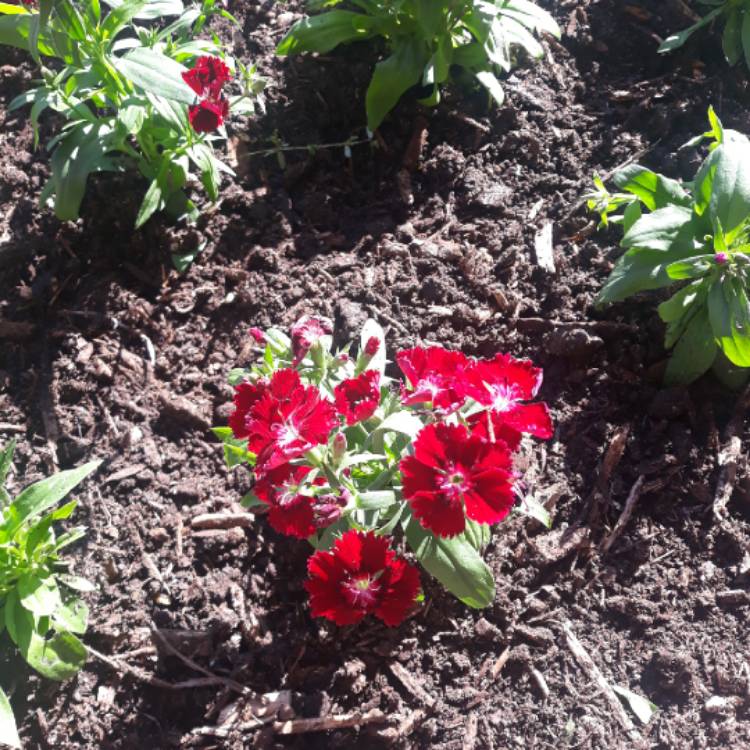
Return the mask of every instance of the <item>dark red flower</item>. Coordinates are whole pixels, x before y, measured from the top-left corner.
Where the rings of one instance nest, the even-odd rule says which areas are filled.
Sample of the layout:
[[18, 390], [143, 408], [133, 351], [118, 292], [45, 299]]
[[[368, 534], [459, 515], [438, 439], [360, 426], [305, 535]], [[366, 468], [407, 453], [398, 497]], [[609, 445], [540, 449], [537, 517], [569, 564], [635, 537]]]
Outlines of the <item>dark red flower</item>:
[[473, 399], [501, 415], [504, 423], [521, 433], [527, 433], [543, 439], [547, 439], [553, 436], [552, 421], [546, 404], [542, 403], [525, 404], [521, 402], [535, 397], [542, 382], [542, 369], [536, 367], [528, 360], [518, 360], [507, 354], [498, 354], [494, 359], [475, 362], [468, 371], [466, 391]]
[[338, 424], [333, 404], [321, 397], [320, 391], [314, 386], [304, 386], [295, 370], [288, 368], [275, 372], [266, 390], [260, 398], [253, 402], [246, 416], [245, 423], [248, 439], [248, 449], [257, 454], [256, 467], [266, 471], [301, 455], [316, 445], [326, 443], [332, 428]]
[[515, 452], [518, 448], [521, 440], [521, 433], [517, 430], [509, 426], [504, 420], [502, 414], [488, 410], [485, 410], [469, 418], [472, 434], [491, 442], [501, 442], [505, 444], [511, 452]]
[[194, 130], [198, 133], [205, 133], [214, 131], [223, 124], [224, 120], [229, 115], [229, 105], [226, 99], [221, 98], [217, 100], [205, 99], [195, 105], [191, 105], [188, 110], [189, 121]]
[[334, 394], [337, 411], [345, 418], [348, 425], [352, 425], [358, 422], [368, 419], [376, 410], [380, 401], [380, 390], [379, 386], [380, 374], [373, 370], [367, 370], [357, 377], [345, 380], [334, 388]]
[[231, 79], [231, 72], [228, 66], [219, 58], [210, 56], [202, 56], [197, 59], [192, 69], [182, 73], [182, 78], [199, 97], [214, 100], [218, 100], [221, 96], [222, 86]]
[[305, 315], [296, 322], [290, 329], [292, 342], [293, 364], [298, 365], [304, 358], [312, 346], [323, 336], [332, 333], [332, 327], [329, 321], [323, 318], [318, 318]]
[[464, 377], [470, 361], [465, 355], [435, 346], [427, 348], [414, 348], [398, 352], [396, 360], [412, 387], [412, 390], [402, 389], [402, 402], [407, 405], [429, 402], [437, 409], [444, 411], [452, 411], [460, 407], [465, 401]]
[[367, 356], [372, 358], [376, 355], [379, 350], [380, 346], [380, 340], [375, 336], [371, 336], [367, 341], [364, 348], [364, 352]]
[[229, 427], [231, 428], [235, 438], [241, 439], [249, 436], [247, 421], [248, 415], [252, 407], [265, 393], [268, 386], [267, 381], [261, 380], [253, 384], [249, 383], [241, 383], [235, 387], [234, 401], [235, 409], [229, 418]]
[[400, 464], [403, 481], [403, 493], [410, 505], [414, 515], [424, 527], [442, 537], [451, 537], [465, 530], [465, 515], [481, 524], [497, 523], [507, 516], [514, 503], [512, 461], [510, 449], [504, 443], [491, 443], [476, 435], [471, 435], [463, 425], [436, 423], [427, 426], [420, 431], [414, 445], [414, 455], [405, 457]]
[[349, 625], [359, 622], [368, 614], [373, 614], [390, 626], [397, 626], [404, 620], [415, 601], [420, 588], [419, 574], [416, 568], [400, 558], [389, 548], [387, 538], [375, 536], [372, 532], [364, 533], [351, 530], [345, 533], [334, 544], [331, 552], [317, 551], [308, 561], [309, 580], [304, 583], [310, 595], [311, 615], [324, 617], [340, 625]]
[[316, 529], [314, 512], [312, 506], [312, 497], [302, 494], [301, 485], [306, 475], [311, 471], [310, 467], [301, 466], [297, 467], [287, 463], [278, 466], [262, 474], [258, 479], [253, 489], [256, 496], [269, 506], [268, 519], [272, 527], [280, 533], [304, 539], [314, 533]]

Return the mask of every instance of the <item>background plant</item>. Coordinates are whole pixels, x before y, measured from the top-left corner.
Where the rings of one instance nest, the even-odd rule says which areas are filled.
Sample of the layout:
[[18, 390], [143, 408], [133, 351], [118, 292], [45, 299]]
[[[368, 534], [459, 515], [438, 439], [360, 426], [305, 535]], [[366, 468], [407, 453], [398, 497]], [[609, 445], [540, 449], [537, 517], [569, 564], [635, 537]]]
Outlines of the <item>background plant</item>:
[[420, 564], [454, 595], [471, 607], [488, 607], [494, 596], [493, 575], [481, 556], [490, 538], [490, 525], [503, 520], [514, 508], [545, 520], [544, 509], [528, 497], [517, 503], [516, 496], [525, 494], [512, 458], [525, 433], [548, 439], [552, 434], [551, 419], [544, 403], [530, 403], [541, 383], [541, 371], [528, 362], [503, 355], [481, 361], [437, 346], [400, 351], [396, 358], [406, 378], [398, 386], [386, 374], [386, 346], [382, 328], [372, 319], [364, 325], [356, 358], [349, 347], [331, 352], [331, 326], [321, 319], [304, 318], [292, 327], [291, 339], [279, 330], [250, 331], [264, 351], [261, 362], [248, 370], [233, 370], [229, 380], [235, 387], [235, 409], [226, 428], [216, 428], [229, 466], [250, 465], [255, 479], [254, 489], [243, 499], [244, 506], [264, 509], [274, 530], [309, 541], [317, 549], [309, 564], [312, 612], [343, 624], [354, 623], [370, 611], [391, 626], [399, 623], [416, 600], [419, 577], [391, 548], [402, 537]]
[[596, 191], [589, 195], [589, 208], [600, 213], [603, 224], [614, 223], [622, 226], [624, 235], [621, 244], [625, 250], [597, 298], [603, 304], [622, 300], [641, 291], [677, 286], [674, 295], [657, 307], [661, 318], [666, 324], [665, 347], [674, 349], [665, 374], [666, 383], [689, 383], [713, 367], [728, 383], [737, 380], [731, 367], [750, 368], [750, 303], [747, 296], [750, 277], [750, 140], [739, 132], [723, 128], [712, 109], [708, 110], [712, 130], [691, 141], [689, 148], [710, 139], [709, 153], [692, 181], [685, 184], [637, 165], [627, 167], [612, 178], [620, 192], [613, 194], [596, 178]]
[[[329, 10], [296, 23], [278, 46], [278, 53], [284, 55], [305, 52], [328, 52], [340, 44], [381, 36], [386, 40], [389, 55], [377, 64], [366, 95], [368, 127], [374, 131], [406, 91], [419, 83], [430, 91], [422, 102], [432, 106], [440, 101], [440, 88], [449, 78], [452, 66], [463, 68], [475, 77], [499, 104], [504, 101], [504, 93], [496, 75], [509, 72], [515, 63], [515, 48], [521, 48], [534, 58], [542, 58], [545, 51], [534, 35], [545, 31], [559, 38], [560, 31], [552, 16], [528, 0], [354, 0], [350, 1], [359, 11]], [[312, 9], [329, 8], [340, 4], [342, 0], [317, 0], [310, 3]]]
[[[42, 206], [51, 201], [60, 220], [76, 219], [90, 173], [137, 168], [150, 183], [135, 221], [139, 227], [157, 210], [167, 209], [175, 217], [197, 218], [198, 209], [186, 192], [195, 170], [209, 198], [216, 201], [222, 172], [232, 173], [214, 154], [214, 143], [223, 136], [222, 123], [228, 112], [251, 113], [262, 86], [253, 69], [227, 58], [226, 62], [238, 73], [241, 92], [226, 99], [217, 89], [214, 96], [201, 95], [183, 79], [189, 68], [206, 56], [225, 58], [221, 42], [216, 38], [198, 39], [212, 13], [232, 18], [212, 0], [185, 8], [180, 0], [110, 0], [103, 7], [98, 0], [40, 0], [38, 8], [0, 3], [0, 43], [27, 50], [39, 64], [41, 79], [9, 105], [11, 110], [31, 104], [31, 120], [37, 141], [39, 117], [48, 107], [64, 117], [63, 127], [46, 145], [51, 155], [51, 177], [41, 193]], [[210, 105], [214, 107], [213, 128], [197, 127], [194, 112], [200, 113]]]
[[723, 22], [722, 43], [723, 54], [730, 65], [734, 65], [744, 57], [746, 64], [750, 69], [750, 0], [699, 0], [701, 4], [713, 8], [705, 16], [688, 28], [667, 38], [660, 46], [659, 52], [666, 53], [674, 50], [684, 45], [695, 32], [715, 22]]
[[[100, 465], [100, 461], [92, 462], [73, 470], [61, 472], [28, 487], [12, 500], [3, 486], [11, 465], [15, 444], [11, 442], [0, 454], [0, 637], [6, 634], [29, 665], [42, 675], [53, 680], [64, 680], [75, 674], [85, 663], [87, 651], [78, 637], [86, 632], [89, 610], [78, 594], [93, 590], [93, 586], [86, 580], [70, 573], [69, 564], [59, 556], [63, 549], [83, 536], [85, 527], [75, 527], [58, 536], [53, 523], [69, 518], [77, 505], [75, 499], [57, 507], [69, 492]], [[0, 687], [0, 742], [15, 747], [20, 747], [8, 698]]]

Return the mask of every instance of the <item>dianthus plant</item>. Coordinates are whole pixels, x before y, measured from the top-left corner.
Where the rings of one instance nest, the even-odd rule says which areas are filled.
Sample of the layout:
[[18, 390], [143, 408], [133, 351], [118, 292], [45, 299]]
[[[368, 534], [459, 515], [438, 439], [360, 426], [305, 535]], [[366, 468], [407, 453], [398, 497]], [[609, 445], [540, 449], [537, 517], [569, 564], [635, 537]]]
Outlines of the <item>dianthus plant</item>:
[[221, 173], [232, 171], [215, 156], [214, 143], [225, 135], [223, 124], [230, 114], [251, 114], [262, 87], [253, 70], [227, 57], [218, 38], [197, 38], [212, 13], [232, 18], [212, 0], [184, 8], [182, 0], [107, 0], [103, 7], [98, 0], [42, 0], [20, 4], [0, 3], [0, 43], [27, 50], [39, 64], [40, 80], [9, 104], [10, 111], [31, 104], [31, 122], [38, 142], [38, 119], [46, 108], [63, 115], [63, 125], [47, 146], [51, 153], [51, 176], [41, 194], [42, 206], [50, 202], [61, 220], [77, 219], [90, 173], [137, 168], [149, 183], [136, 218], [137, 228], [158, 210], [166, 210], [176, 218], [196, 219], [199, 211], [187, 192], [197, 182], [192, 173], [196, 172], [210, 200], [217, 200]]
[[344, 626], [372, 613], [391, 626], [401, 623], [420, 596], [419, 570], [395, 550], [403, 538], [413, 557], [463, 603], [480, 609], [492, 603], [495, 581], [481, 554], [490, 539], [490, 527], [506, 518], [515, 508], [531, 512], [528, 499], [520, 500], [521, 482], [513, 458], [525, 434], [549, 439], [553, 428], [546, 404], [531, 401], [540, 387], [543, 373], [530, 362], [502, 354], [483, 361], [436, 346], [400, 350], [395, 359], [404, 377], [397, 382], [386, 374], [386, 347], [382, 329], [373, 319], [365, 323], [356, 355], [350, 346], [332, 352], [332, 328], [326, 320], [306, 316], [291, 328], [291, 339], [277, 329], [250, 332], [263, 351], [261, 362], [247, 370], [234, 370], [229, 378], [235, 387], [234, 408], [227, 428], [217, 428], [229, 465], [248, 464], [253, 470], [254, 488], [243, 500], [245, 506], [267, 510], [269, 524], [280, 533], [309, 540], [316, 550], [309, 560], [307, 585], [313, 613]]
[[711, 141], [708, 154], [691, 182], [682, 183], [636, 164], [625, 168], [612, 177], [620, 192], [610, 193], [600, 180], [595, 180], [597, 190], [589, 194], [589, 208], [600, 213], [603, 224], [621, 224], [623, 252], [598, 297], [600, 303], [613, 303], [643, 291], [672, 287], [673, 295], [658, 306], [658, 313], [666, 325], [665, 346], [674, 349], [664, 376], [668, 384], [689, 383], [713, 367], [718, 376], [731, 385], [747, 378], [750, 360], [750, 140], [742, 133], [724, 128], [712, 109], [708, 110], [711, 129], [687, 145], [696, 145], [706, 138]]
[[[87, 630], [88, 610], [79, 593], [94, 590], [91, 583], [70, 573], [69, 564], [61, 557], [65, 548], [82, 537], [85, 531], [84, 527], [74, 527], [59, 535], [55, 533], [54, 524], [71, 516], [77, 505], [75, 500], [59, 505], [63, 498], [102, 463], [98, 460], [33, 483], [12, 500], [5, 488], [5, 480], [11, 466], [15, 444], [11, 443], [0, 451], [0, 646], [5, 649], [6, 642], [17, 650], [29, 665], [46, 678], [61, 681], [73, 676], [85, 663], [87, 650], [79, 638]], [[0, 681], [0, 745], [21, 748], [9, 702]], [[9, 675], [4, 671], [0, 671], [0, 679]]]
[[366, 96], [368, 127], [374, 131], [408, 89], [420, 84], [427, 92], [421, 103], [432, 106], [440, 102], [440, 87], [448, 81], [453, 71], [461, 70], [475, 78], [499, 104], [503, 103], [504, 93], [497, 76], [500, 72], [508, 73], [516, 62], [516, 50], [522, 49], [533, 58], [542, 58], [545, 50], [534, 35], [543, 31], [559, 38], [560, 30], [550, 14], [529, 0], [368, 0], [352, 0], [349, 4], [357, 10], [330, 9], [341, 4], [342, 0], [310, 0], [311, 9], [324, 8], [325, 12], [302, 20], [295, 24], [279, 45], [277, 52], [284, 55], [305, 52], [326, 53], [343, 43], [379, 37], [385, 38], [389, 54], [376, 65]]

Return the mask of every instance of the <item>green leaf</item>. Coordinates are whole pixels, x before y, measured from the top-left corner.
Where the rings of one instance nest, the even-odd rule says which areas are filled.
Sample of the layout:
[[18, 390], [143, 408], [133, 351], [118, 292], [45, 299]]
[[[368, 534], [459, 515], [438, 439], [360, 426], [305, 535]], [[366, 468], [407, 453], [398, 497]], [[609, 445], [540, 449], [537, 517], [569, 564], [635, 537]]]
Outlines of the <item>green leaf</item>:
[[626, 167], [616, 173], [613, 177], [613, 181], [620, 190], [636, 195], [650, 211], [672, 205], [689, 206], [691, 201], [690, 196], [678, 181], [670, 179], [639, 165], [635, 164]]
[[410, 412], [406, 411], [400, 411], [386, 417], [376, 428], [377, 431], [391, 431], [398, 432], [414, 439], [423, 427], [422, 421], [416, 416]]
[[492, 573], [477, 551], [467, 539], [462, 535], [448, 539], [437, 537], [424, 529], [414, 517], [410, 517], [405, 528], [407, 542], [424, 568], [431, 574], [450, 592], [469, 607], [482, 608], [490, 605], [494, 599], [495, 589]]
[[418, 39], [408, 37], [400, 38], [393, 46], [393, 53], [387, 58], [377, 64], [366, 95], [366, 107], [369, 130], [375, 131], [381, 124], [386, 115], [390, 112], [405, 92], [420, 81], [423, 70], [429, 59], [424, 46]]
[[7, 529], [9, 536], [12, 536], [25, 520], [43, 512], [59, 502], [78, 484], [101, 465], [102, 460], [95, 460], [75, 469], [61, 472], [38, 482], [25, 489], [14, 501], [10, 523]]
[[675, 280], [694, 279], [705, 276], [715, 266], [714, 255], [702, 254], [690, 258], [672, 263], [667, 266], [667, 273], [671, 279]]
[[134, 84], [143, 90], [164, 98], [186, 104], [193, 104], [196, 99], [196, 93], [182, 80], [182, 75], [187, 69], [179, 63], [163, 54], [149, 48], [139, 47], [129, 52], [123, 57], [114, 59], [113, 63], [117, 70], [124, 75]]
[[517, 506], [520, 513], [538, 521], [548, 529], [552, 529], [552, 517], [543, 504], [531, 495], [523, 496], [521, 503]]
[[13, 642], [23, 651], [28, 645], [30, 641], [32, 632], [35, 626], [33, 614], [20, 605], [16, 589], [13, 588], [6, 594], [4, 612], [5, 624], [8, 634]]
[[89, 615], [89, 610], [86, 604], [79, 599], [74, 599], [59, 606], [55, 612], [53, 618], [53, 622], [58, 630], [67, 631], [79, 635], [83, 635], [87, 630]]
[[723, 7], [719, 7], [710, 12], [694, 25], [682, 31], [667, 38], [659, 47], [658, 52], [663, 53], [670, 52], [684, 45], [689, 37], [698, 30], [710, 24], [723, 11]]
[[32, 632], [30, 641], [27, 648], [20, 651], [28, 664], [43, 676], [51, 680], [60, 681], [67, 679], [73, 676], [84, 666], [87, 656], [86, 648], [78, 638], [71, 633], [62, 631], [55, 634], [49, 639], [42, 638], [37, 632]]
[[479, 71], [475, 73], [477, 79], [487, 90], [495, 101], [498, 106], [501, 106], [504, 102], [505, 94], [501, 84], [493, 72], [489, 71]]
[[377, 490], [375, 491], [369, 491], [358, 493], [356, 497], [356, 503], [358, 508], [364, 510], [382, 510], [388, 508], [397, 502], [394, 490]]
[[736, 9], [730, 13], [725, 25], [722, 37], [722, 48], [728, 63], [732, 66], [736, 64], [742, 56], [742, 46], [741, 31], [742, 27], [740, 14]]
[[37, 617], [44, 617], [52, 615], [62, 603], [60, 594], [57, 584], [52, 576], [43, 578], [31, 573], [26, 573], [19, 578], [17, 588], [19, 603], [27, 610]]
[[67, 574], [61, 574], [57, 576], [58, 582], [77, 592], [84, 593], [89, 593], [95, 591], [96, 587], [88, 580], [79, 576]]
[[619, 259], [597, 298], [597, 304], [606, 304], [620, 301], [638, 292], [656, 289], [668, 286], [673, 283], [667, 272], [667, 267], [679, 258], [680, 253], [676, 251], [666, 253], [650, 250], [635, 250], [627, 253]]
[[750, 12], [745, 11], [743, 18], [741, 34], [742, 44], [745, 61], [747, 67], [750, 71]]
[[[30, 52], [33, 46], [33, 27], [37, 23], [35, 14], [0, 15], [0, 45], [11, 46]], [[38, 46], [39, 52], [47, 56], [57, 56], [54, 48], [49, 39], [40, 35]]]
[[735, 365], [741, 367], [750, 367], [750, 311], [746, 294], [736, 279], [726, 279], [713, 284], [708, 294], [708, 314], [714, 337], [725, 355]]
[[661, 320], [667, 323], [672, 323], [680, 319], [694, 303], [699, 301], [702, 297], [703, 283], [702, 279], [691, 283], [681, 289], [677, 292], [668, 300], [662, 303], [658, 307], [658, 312]]
[[705, 373], [711, 366], [715, 359], [719, 349], [712, 332], [707, 310], [703, 307], [691, 320], [685, 331], [677, 343], [672, 356], [669, 361], [665, 375], [665, 385], [677, 385], [691, 383]]
[[374, 32], [375, 20], [363, 14], [347, 11], [335, 10], [297, 22], [279, 44], [276, 51], [280, 55], [287, 55], [308, 52], [326, 53], [343, 43], [370, 38]]
[[616, 685], [612, 685], [612, 689], [621, 697], [636, 717], [640, 720], [642, 724], [646, 725], [656, 713], [658, 709], [656, 705], [650, 701], [626, 688]]
[[162, 200], [162, 193], [158, 179], [153, 179], [143, 199], [136, 218], [135, 225], [136, 230], [140, 228], [160, 207]]
[[691, 224], [692, 212], [688, 207], [670, 205], [644, 215], [636, 221], [622, 239], [621, 245], [626, 248], [640, 248], [661, 251], [668, 251], [677, 243], [690, 243], [694, 237]]
[[12, 461], [16, 445], [16, 440], [12, 439], [0, 452], [0, 485], [4, 485], [9, 471], [12, 465]]
[[244, 508], [248, 509], [255, 508], [263, 507], [267, 507], [267, 503], [265, 503], [257, 497], [254, 492], [250, 491], [244, 495], [240, 501], [240, 505]]
[[4, 691], [0, 687], [0, 743], [8, 746], [16, 750], [21, 750], [21, 744], [11, 706], [8, 698]]
[[725, 131], [726, 141], [713, 151], [707, 161], [711, 161], [710, 170], [713, 174], [709, 205], [709, 213], [715, 230], [719, 225], [727, 235], [731, 235], [750, 215], [750, 141], [732, 131]]

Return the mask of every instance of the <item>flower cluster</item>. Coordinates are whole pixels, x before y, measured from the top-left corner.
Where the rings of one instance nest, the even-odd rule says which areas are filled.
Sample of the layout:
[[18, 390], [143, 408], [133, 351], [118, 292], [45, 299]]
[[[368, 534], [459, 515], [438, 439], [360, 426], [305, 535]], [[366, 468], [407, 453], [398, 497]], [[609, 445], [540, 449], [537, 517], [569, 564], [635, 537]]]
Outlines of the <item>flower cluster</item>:
[[212, 132], [222, 125], [229, 112], [229, 103], [222, 93], [223, 87], [231, 78], [231, 72], [227, 65], [219, 58], [210, 56], [202, 56], [197, 59], [194, 67], [182, 74], [183, 79], [200, 98], [198, 103], [190, 106], [188, 111], [190, 124], [196, 132], [201, 133]]
[[[418, 569], [393, 551], [399, 530], [420, 563], [449, 589], [475, 607], [492, 601], [482, 571], [477, 530], [501, 522], [514, 508], [520, 479], [513, 458], [525, 434], [547, 439], [554, 433], [547, 405], [533, 400], [542, 384], [542, 371], [531, 363], [503, 353], [489, 359], [478, 359], [439, 347], [417, 347], [399, 352], [395, 359], [406, 379], [396, 386], [386, 372], [386, 352], [382, 329], [373, 321], [366, 322], [356, 357], [349, 347], [332, 352], [332, 323], [322, 318], [306, 316], [293, 325], [289, 337], [276, 329], [248, 331], [255, 344], [264, 349], [262, 362], [235, 377], [234, 407], [227, 432], [218, 431], [253, 467], [255, 485], [245, 503], [266, 510], [270, 525], [282, 534], [310, 541], [316, 549], [309, 562], [307, 587], [313, 615], [325, 617], [341, 625], [354, 624], [370, 613], [392, 626], [405, 620], [420, 594]], [[475, 578], [476, 592], [465, 593], [467, 573]], [[446, 558], [466, 567], [466, 571], [452, 570], [443, 563]], [[463, 545], [460, 554], [449, 555], [455, 544]]]

